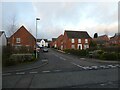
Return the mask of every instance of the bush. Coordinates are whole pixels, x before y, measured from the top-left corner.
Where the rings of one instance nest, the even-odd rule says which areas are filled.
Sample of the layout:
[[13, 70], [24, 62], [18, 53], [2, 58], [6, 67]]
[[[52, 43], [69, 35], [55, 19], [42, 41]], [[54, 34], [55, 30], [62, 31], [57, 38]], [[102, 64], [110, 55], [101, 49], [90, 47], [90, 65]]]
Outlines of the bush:
[[106, 52], [113, 52], [120, 53], [120, 46], [111, 46], [102, 48], [100, 48]]
[[118, 56], [117, 53], [113, 52], [112, 53], [108, 52], [103, 53], [100, 57], [100, 59], [107, 60], [118, 60]]
[[5, 65], [3, 66], [7, 66], [16, 65], [20, 63], [29, 62], [35, 60], [35, 59], [32, 54], [12, 54], [8, 60], [7, 58]]
[[85, 56], [89, 53], [88, 52], [87, 50], [81, 50], [69, 49], [68, 49], [63, 50], [67, 53], [70, 53], [74, 55], [81, 56]]
[[[30, 61], [31, 59], [31, 61], [36, 59], [35, 58], [33, 55], [31, 57], [25, 56], [27, 55], [23, 56], [25, 55], [21, 56], [18, 54], [22, 53], [26, 54], [29, 53], [33, 53], [33, 52], [32, 48], [28, 47], [30, 48], [24, 47], [20, 47], [16, 48], [11, 46], [4, 46], [2, 49], [2, 65], [5, 66], [15, 65], [22, 62], [22, 61], [26, 62], [26, 60]], [[13, 54], [17, 54], [17, 56], [15, 55]]]

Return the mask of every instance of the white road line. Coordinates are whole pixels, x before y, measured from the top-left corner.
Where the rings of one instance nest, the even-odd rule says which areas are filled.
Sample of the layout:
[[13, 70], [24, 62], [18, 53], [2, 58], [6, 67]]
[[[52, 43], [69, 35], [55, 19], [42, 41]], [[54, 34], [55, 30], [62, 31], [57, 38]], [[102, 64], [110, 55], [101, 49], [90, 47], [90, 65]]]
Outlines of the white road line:
[[43, 73], [47, 73], [51, 71], [42, 71]]
[[4, 76], [7, 75], [11, 75], [11, 73], [10, 73], [1, 74]]
[[106, 84], [101, 84], [99, 85], [104, 86]]
[[70, 63], [81, 68], [82, 67], [84, 66], [81, 66], [75, 63], [72, 62]]
[[91, 68], [87, 66], [88, 67], [81, 67], [86, 70], [87, 69], [91, 69]]
[[105, 65], [102, 65], [98, 67], [105, 68]]
[[120, 67], [120, 65], [118, 64], [114, 65], [117, 67]]
[[62, 71], [60, 70], [52, 70], [56, 72]]
[[15, 74], [21, 75], [25, 74], [25, 72], [18, 72]]
[[65, 58], [61, 57], [60, 58], [60, 59], [65, 60], [67, 60]]
[[86, 58], [79, 58], [84, 60]]
[[112, 65], [108, 65], [108, 67], [115, 68], [117, 66]]
[[39, 72], [37, 72], [28, 72], [31, 74], [35, 74]]
[[91, 66], [91, 68], [97, 69], [99, 67], [97, 66]]
[[41, 61], [44, 62], [49, 61], [46, 59], [44, 60]]
[[77, 65], [75, 65], [81, 68], [83, 66]]
[[110, 68], [108, 66], [102, 65], [98, 67], [103, 68], [105, 69]]

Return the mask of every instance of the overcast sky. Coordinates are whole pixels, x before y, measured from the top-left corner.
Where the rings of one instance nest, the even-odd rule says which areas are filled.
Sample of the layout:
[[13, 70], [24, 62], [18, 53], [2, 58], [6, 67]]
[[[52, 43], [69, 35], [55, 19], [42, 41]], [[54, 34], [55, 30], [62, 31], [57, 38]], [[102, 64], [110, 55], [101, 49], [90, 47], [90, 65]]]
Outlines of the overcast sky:
[[116, 2], [3, 2], [2, 5], [2, 30], [5, 30], [7, 35], [8, 26], [11, 22], [11, 19], [15, 16], [16, 23], [19, 28], [22, 24], [23, 25], [35, 36], [36, 29], [35, 27], [36, 23], [35, 22], [35, 18], [38, 17], [40, 18], [40, 21], [36, 22], [38, 23], [38, 38], [43, 38], [50, 39], [56, 37], [60, 36], [59, 35], [64, 33], [64, 30], [69, 30], [86, 31], [91, 35], [89, 36], [93, 37], [94, 33], [98, 32], [98, 35], [102, 35], [107, 34], [110, 36], [112, 36], [116, 33], [118, 32], [118, 3]]

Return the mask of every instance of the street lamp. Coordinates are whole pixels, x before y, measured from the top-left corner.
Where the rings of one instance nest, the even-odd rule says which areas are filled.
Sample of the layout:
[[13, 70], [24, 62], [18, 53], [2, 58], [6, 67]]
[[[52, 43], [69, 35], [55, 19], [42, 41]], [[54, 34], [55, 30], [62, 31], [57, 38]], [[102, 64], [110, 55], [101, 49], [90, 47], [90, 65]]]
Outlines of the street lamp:
[[37, 21], [41, 19], [40, 18], [36, 18], [36, 59], [37, 57]]

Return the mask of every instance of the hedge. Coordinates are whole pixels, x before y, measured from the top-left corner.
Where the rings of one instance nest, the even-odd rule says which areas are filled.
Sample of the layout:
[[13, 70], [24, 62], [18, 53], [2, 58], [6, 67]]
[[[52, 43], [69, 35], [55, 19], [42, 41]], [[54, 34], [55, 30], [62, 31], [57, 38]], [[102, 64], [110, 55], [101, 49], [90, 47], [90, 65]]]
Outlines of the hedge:
[[81, 50], [69, 49], [68, 49], [63, 50], [67, 53], [70, 53], [74, 55], [81, 56], [85, 56], [89, 53], [88, 52], [87, 50]]
[[100, 55], [100, 59], [107, 60], [120, 60], [120, 54], [113, 52], [104, 52], [104, 53]]

